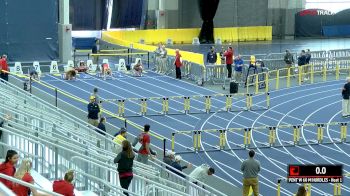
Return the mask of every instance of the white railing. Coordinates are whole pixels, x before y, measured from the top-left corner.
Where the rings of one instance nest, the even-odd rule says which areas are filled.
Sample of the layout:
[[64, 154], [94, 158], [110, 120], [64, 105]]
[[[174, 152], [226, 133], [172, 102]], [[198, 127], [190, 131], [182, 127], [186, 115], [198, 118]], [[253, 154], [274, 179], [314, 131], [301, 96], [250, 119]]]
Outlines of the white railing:
[[38, 191], [46, 193], [52, 196], [64, 196], [60, 194], [59, 194], [49, 191], [46, 190], [34, 185], [23, 181], [0, 173], [0, 177], [4, 179], [8, 180], [14, 183], [16, 183], [22, 185], [31, 189], [34, 189]]

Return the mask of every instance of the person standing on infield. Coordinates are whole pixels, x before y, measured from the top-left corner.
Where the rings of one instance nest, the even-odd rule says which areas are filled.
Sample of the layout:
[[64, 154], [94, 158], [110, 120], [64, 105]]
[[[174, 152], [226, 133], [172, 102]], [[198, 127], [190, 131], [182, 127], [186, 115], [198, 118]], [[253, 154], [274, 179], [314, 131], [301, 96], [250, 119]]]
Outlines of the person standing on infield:
[[350, 117], [350, 103], [349, 99], [350, 95], [350, 77], [347, 77], [346, 80], [347, 83], [344, 86], [342, 90], [342, 95], [343, 99], [342, 104], [342, 117], [345, 118]]
[[252, 187], [254, 195], [254, 196], [258, 196], [259, 194], [259, 189], [258, 174], [260, 171], [260, 162], [254, 159], [255, 152], [252, 150], [250, 150], [249, 153], [249, 158], [243, 162], [241, 166], [241, 170], [243, 173], [243, 196], [248, 196], [250, 187]]

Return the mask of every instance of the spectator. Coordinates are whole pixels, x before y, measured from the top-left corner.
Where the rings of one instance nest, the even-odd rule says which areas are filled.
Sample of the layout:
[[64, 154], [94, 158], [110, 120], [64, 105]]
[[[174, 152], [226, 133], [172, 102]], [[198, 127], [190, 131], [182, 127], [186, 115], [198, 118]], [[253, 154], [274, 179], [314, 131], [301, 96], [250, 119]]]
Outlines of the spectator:
[[235, 68], [235, 81], [239, 83], [243, 81], [241, 81], [242, 79], [243, 67], [244, 63], [243, 60], [239, 54], [234, 60]]
[[74, 171], [72, 170], [70, 170], [66, 172], [64, 176], [64, 180], [57, 180], [53, 182], [53, 192], [61, 194], [65, 196], [75, 196], [74, 191], [74, 186], [72, 183], [72, 182], [74, 178]]
[[165, 45], [162, 45], [160, 56], [161, 60], [161, 68], [162, 66], [160, 74], [161, 73], [166, 73], [167, 69], [166, 71], [167, 67], [167, 51], [165, 47]]
[[[32, 163], [30, 159], [23, 159], [19, 169], [16, 172], [14, 176], [16, 178], [23, 181], [35, 185], [34, 180], [30, 173], [30, 171], [32, 167]], [[34, 196], [45, 196], [49, 194], [44, 194], [37, 192], [37, 190], [33, 188], [29, 188], [25, 186], [15, 183], [14, 182], [12, 190], [18, 196], [28, 196], [28, 192], [30, 191], [32, 192]]]
[[100, 109], [98, 105], [95, 100], [96, 99], [95, 96], [90, 96], [90, 102], [87, 107], [88, 107], [88, 123], [96, 127], [97, 127], [99, 123], [98, 120], [98, 115], [100, 111]]
[[342, 95], [343, 99], [342, 104], [342, 117], [346, 118], [349, 117], [350, 117], [350, 103], [349, 99], [350, 95], [350, 77], [347, 77], [346, 80], [347, 83], [344, 86], [342, 90]]
[[308, 76], [310, 68], [309, 62], [310, 64], [311, 56], [310, 49], [307, 49], [306, 52], [305, 56], [305, 60], [304, 73], [306, 77], [305, 76], [305, 80], [309, 80], [309, 74]]
[[[99, 47], [99, 41], [100, 40], [96, 39], [94, 44], [92, 48], [92, 54], [98, 54], [99, 50], [100, 50]], [[99, 56], [97, 55], [95, 56], [93, 56], [93, 62], [94, 64], [98, 64], [99, 58]]]
[[298, 66], [301, 67], [301, 72], [299, 68], [300, 73], [298, 74], [302, 74], [303, 73], [303, 69], [305, 69], [304, 65], [306, 64], [306, 57], [305, 52], [306, 51], [302, 50], [298, 58]]
[[162, 61], [161, 63], [161, 57], [162, 47], [161, 43], [159, 43], [157, 49], [154, 51], [155, 55], [156, 71], [157, 73], [161, 73], [162, 69], [161, 65]]
[[9, 68], [7, 62], [7, 55], [4, 54], [0, 60], [0, 75], [1, 79], [6, 80], [4, 81], [8, 81], [8, 76]]
[[182, 62], [181, 55], [178, 49], [176, 49], [175, 53], [176, 53], [175, 57], [174, 64], [176, 68], [176, 77], [177, 79], [181, 79], [181, 70]]
[[[140, 163], [148, 164], [148, 159], [150, 155], [151, 157], [150, 146], [150, 134], [149, 136], [150, 125], [146, 124], [145, 126], [144, 124], [144, 132], [142, 133], [138, 136], [138, 143], [135, 147], [139, 154], [138, 153], [137, 161], [142, 162]], [[138, 147], [139, 146], [141, 147]]]
[[106, 119], [105, 117], [101, 117], [99, 123], [97, 127], [98, 129], [96, 130], [99, 134], [104, 135], [106, 135], [106, 129], [105, 125]]
[[174, 161], [175, 156], [175, 152], [171, 151], [172, 150], [167, 150], [163, 159], [163, 162], [167, 164], [168, 165], [172, 165], [172, 164]]
[[241, 170], [243, 173], [243, 196], [248, 196], [250, 187], [252, 187], [254, 195], [254, 196], [258, 196], [259, 194], [258, 174], [260, 171], [260, 163], [256, 160], [254, 158], [255, 152], [252, 150], [250, 150], [249, 153], [249, 158], [243, 162], [241, 166]]
[[138, 61], [136, 65], [135, 64], [133, 68], [135, 72], [135, 76], [142, 76], [143, 67], [141, 61], [142, 60], [138, 60]]
[[193, 183], [198, 184], [198, 181], [204, 183], [205, 183], [207, 178], [215, 173], [215, 172], [214, 168], [212, 168], [207, 165], [203, 164], [192, 171], [189, 175], [191, 179], [190, 179]]
[[295, 196], [307, 196], [307, 192], [304, 186], [299, 186], [298, 191]]
[[286, 50], [286, 53], [284, 57], [284, 62], [286, 63], [286, 67], [290, 70], [290, 74], [294, 74], [293, 73], [292, 65], [294, 64], [294, 60], [293, 56], [290, 52], [290, 50]]
[[[181, 163], [182, 157], [180, 155], [176, 155], [178, 156], [175, 156], [175, 160], [176, 161], [172, 162], [171, 166], [177, 170], [172, 169], [172, 171], [181, 177], [186, 178], [184, 177], [186, 176], [181, 173], [183, 169], [190, 168], [192, 167], [192, 164], [184, 165], [186, 166], [181, 166], [180, 161]], [[181, 172], [178, 172], [179, 171]]]
[[217, 55], [215, 51], [215, 47], [213, 45], [212, 47], [211, 45], [210, 50], [207, 55], [207, 63], [210, 65], [215, 65], [217, 60]]
[[[5, 158], [5, 162], [1, 163], [0, 166], [0, 173], [7, 175], [11, 177], [14, 177], [16, 170], [15, 166], [17, 163], [19, 159], [19, 156], [17, 152], [13, 150], [8, 150]], [[0, 182], [2, 182], [5, 186], [11, 190], [12, 190], [13, 184], [12, 182], [5, 179], [0, 178]]]
[[[119, 178], [121, 187], [127, 190], [128, 190], [130, 184], [133, 177], [133, 170], [132, 172], [133, 165], [133, 161], [135, 156], [132, 149], [130, 142], [126, 140], [125, 139], [122, 143], [122, 152], [120, 152], [114, 160], [114, 163], [118, 163], [118, 167], [117, 169], [119, 174]], [[124, 192], [125, 195], [130, 195], [126, 192]]]
[[[7, 114], [3, 116], [0, 120], [0, 128], [2, 128], [6, 122], [12, 119], [12, 116], [11, 115], [7, 115]], [[2, 132], [0, 129], [0, 141], [2, 137]]]
[[116, 144], [114, 150], [113, 148], [114, 152], [115, 153], [119, 153], [121, 149], [122, 143], [125, 139], [126, 140], [127, 131], [124, 127], [122, 128], [121, 128], [119, 132], [116, 135], [115, 133], [115, 138], [113, 140], [117, 145]]
[[226, 62], [225, 55], [224, 57], [225, 50], [223, 46], [221, 49], [220, 55], [221, 61], [221, 65], [224, 65]]
[[228, 47], [228, 48], [224, 53], [225, 58], [226, 56], [226, 65], [228, 73], [228, 78], [231, 78], [232, 74], [232, 70], [233, 56], [233, 51], [232, 47]]

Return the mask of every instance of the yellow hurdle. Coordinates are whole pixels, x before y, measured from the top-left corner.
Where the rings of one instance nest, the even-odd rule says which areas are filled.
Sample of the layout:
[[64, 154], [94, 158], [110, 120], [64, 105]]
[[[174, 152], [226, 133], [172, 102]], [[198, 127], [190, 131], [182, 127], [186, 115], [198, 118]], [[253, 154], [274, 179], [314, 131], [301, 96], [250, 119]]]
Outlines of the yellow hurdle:
[[263, 73], [265, 76], [265, 92], [266, 94], [269, 90], [269, 74], [267, 73]]
[[304, 186], [307, 191], [307, 195], [310, 196], [311, 196], [311, 184], [310, 183], [306, 183], [305, 185], [304, 183]]
[[232, 109], [232, 95], [226, 95], [226, 109], [227, 111], [231, 111]]
[[278, 179], [277, 188], [277, 196], [278, 196], [282, 195], [280, 194], [281, 188], [281, 179]]
[[341, 140], [342, 142], [346, 142], [347, 136], [347, 123], [340, 123], [341, 127], [340, 126], [341, 130]]
[[290, 81], [291, 73], [289, 68], [287, 71], [287, 88], [291, 87], [290, 86]]
[[327, 79], [327, 68], [325, 63], [323, 66], [322, 74], [323, 72], [322, 76], [323, 74], [323, 81], [326, 81]]
[[168, 114], [169, 110], [169, 98], [163, 98], [162, 103], [162, 110], [163, 114]]
[[256, 74], [254, 75], [255, 79], [255, 93], [258, 94], [259, 92], [259, 74]]
[[311, 84], [314, 83], [314, 64], [311, 64], [310, 73], [310, 82]]
[[280, 74], [280, 70], [277, 70], [276, 75], [276, 81], [275, 86], [276, 84], [275, 89], [278, 90], [279, 88]]
[[300, 127], [299, 125], [297, 126], [293, 126], [293, 137], [294, 145], [295, 145], [299, 144], [300, 138]]
[[341, 183], [334, 183], [334, 196], [341, 196]]
[[323, 139], [323, 129], [324, 125], [322, 124], [318, 124], [317, 127], [318, 127], [317, 130], [317, 137], [318, 143], [322, 143]]
[[247, 110], [250, 110], [250, 106], [251, 108], [250, 103], [250, 94], [247, 94], [246, 97], [246, 106]]
[[147, 98], [141, 98], [141, 115], [146, 115], [147, 111]]
[[201, 131], [198, 131], [198, 133], [197, 138], [198, 136], [197, 141], [197, 150], [199, 151], [201, 147]]
[[298, 66], [298, 84], [301, 85], [302, 83], [303, 69], [303, 67], [302, 66]]
[[211, 109], [211, 96], [205, 96], [205, 109], [207, 113], [209, 113]]
[[184, 109], [185, 113], [189, 113], [190, 109], [190, 97], [184, 97]]
[[276, 127], [269, 127], [269, 142], [270, 146], [273, 146], [275, 144], [276, 138]]
[[172, 133], [171, 142], [171, 149], [174, 153], [175, 143], [175, 133]]
[[270, 108], [270, 93], [266, 93], [266, 100], [267, 108]]
[[197, 138], [198, 140], [197, 135], [197, 131], [194, 131], [193, 134], [194, 134], [193, 137], [193, 145], [194, 151], [197, 151], [197, 146], [198, 148], [197, 143], [198, 145]]
[[245, 128], [244, 131], [245, 131], [244, 134], [244, 144], [246, 147], [249, 146], [251, 141], [250, 142], [251, 134], [251, 128]]
[[120, 116], [124, 116], [125, 112], [125, 100], [118, 100], [118, 115]]
[[336, 64], [336, 71], [335, 72], [336, 76], [336, 80], [339, 80], [340, 71], [340, 67], [339, 64]]

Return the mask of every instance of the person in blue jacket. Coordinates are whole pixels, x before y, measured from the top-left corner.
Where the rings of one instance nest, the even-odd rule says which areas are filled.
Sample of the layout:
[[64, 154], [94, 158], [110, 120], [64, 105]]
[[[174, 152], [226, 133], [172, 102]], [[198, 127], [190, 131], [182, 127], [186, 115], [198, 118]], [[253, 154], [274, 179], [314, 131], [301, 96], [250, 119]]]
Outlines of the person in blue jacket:
[[235, 81], [239, 83], [243, 81], [240, 80], [242, 80], [242, 76], [243, 70], [244, 62], [240, 55], [239, 55], [234, 59], [235, 71]]

